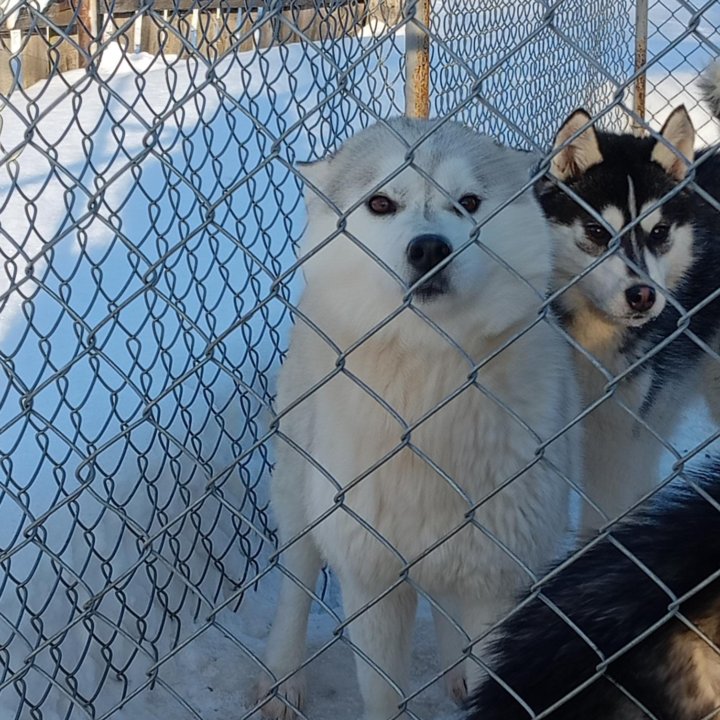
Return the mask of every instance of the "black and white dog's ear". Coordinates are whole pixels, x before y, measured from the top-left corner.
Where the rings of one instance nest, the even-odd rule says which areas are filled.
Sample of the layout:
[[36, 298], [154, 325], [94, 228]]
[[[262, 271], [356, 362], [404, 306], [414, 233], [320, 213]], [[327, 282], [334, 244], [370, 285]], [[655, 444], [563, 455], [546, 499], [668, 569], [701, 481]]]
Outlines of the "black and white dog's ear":
[[692, 121], [684, 105], [681, 105], [672, 112], [661, 129], [660, 135], [668, 144], [658, 139], [652, 151], [651, 159], [656, 162], [674, 179], [678, 181], [682, 180], [687, 173], [688, 163], [693, 157], [694, 152], [695, 132]]
[[581, 175], [591, 167], [603, 161], [596, 132], [593, 127], [588, 127], [573, 139], [570, 139], [591, 121], [591, 116], [583, 109], [578, 109], [572, 113], [560, 128], [556, 135], [553, 148], [555, 152], [551, 160], [550, 174], [561, 181]]

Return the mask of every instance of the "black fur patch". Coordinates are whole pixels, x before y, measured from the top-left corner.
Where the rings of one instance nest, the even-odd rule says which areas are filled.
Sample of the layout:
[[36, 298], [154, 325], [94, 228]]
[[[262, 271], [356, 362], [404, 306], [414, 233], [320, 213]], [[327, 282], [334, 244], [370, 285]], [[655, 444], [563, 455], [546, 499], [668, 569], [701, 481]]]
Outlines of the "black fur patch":
[[[720, 570], [720, 509], [696, 491], [674, 487], [664, 490], [645, 509], [619, 525], [606, 537], [584, 552], [568, 566], [538, 588], [530, 602], [503, 624], [501, 636], [494, 643], [493, 671], [537, 714], [560, 702], [560, 706], [547, 715], [548, 720], [625, 720], [655, 717], [659, 720], [696, 720], [720, 705], [720, 697], [700, 702], [718, 689], [697, 686], [697, 676], [693, 674], [692, 651], [699, 636], [667, 610], [675, 598], [690, 593]], [[499, 681], [487, 678], [471, 699], [468, 720], [528, 720], [530, 714]], [[682, 616], [698, 626], [716, 645], [720, 640], [720, 581], [714, 580], [680, 605]], [[716, 502], [720, 500], [720, 462], [716, 461], [684, 475], [698, 483]], [[626, 650], [599, 675], [596, 669], [604, 659]], [[710, 666], [720, 659], [701, 639], [700, 652], [709, 652]], [[617, 685], [637, 699], [652, 715], [640, 710]], [[568, 622], [538, 597], [538, 592], [568, 618]], [[643, 633], [649, 633], [637, 646], [627, 647]], [[642, 564], [661, 581], [657, 582], [641, 568]], [[566, 697], [584, 684], [589, 684], [571, 698]]]

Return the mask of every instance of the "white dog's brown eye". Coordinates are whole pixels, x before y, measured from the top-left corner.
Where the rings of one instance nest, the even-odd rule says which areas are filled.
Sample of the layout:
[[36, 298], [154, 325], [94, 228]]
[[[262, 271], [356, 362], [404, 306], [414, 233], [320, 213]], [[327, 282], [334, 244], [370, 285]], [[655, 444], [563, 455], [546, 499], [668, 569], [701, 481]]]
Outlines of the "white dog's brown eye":
[[458, 204], [462, 206], [468, 213], [473, 214], [479, 209], [481, 203], [481, 199], [477, 196], [473, 194], [467, 194], [460, 198]]
[[598, 244], [607, 244], [610, 239], [610, 234], [603, 226], [598, 223], [588, 223], [584, 225], [586, 234], [590, 240]]
[[394, 213], [397, 209], [397, 204], [385, 195], [374, 195], [368, 199], [366, 204], [371, 213], [378, 215], [386, 215]]
[[656, 225], [651, 231], [649, 235], [649, 240], [654, 244], [658, 245], [663, 243], [667, 241], [669, 235], [670, 227], [667, 225]]

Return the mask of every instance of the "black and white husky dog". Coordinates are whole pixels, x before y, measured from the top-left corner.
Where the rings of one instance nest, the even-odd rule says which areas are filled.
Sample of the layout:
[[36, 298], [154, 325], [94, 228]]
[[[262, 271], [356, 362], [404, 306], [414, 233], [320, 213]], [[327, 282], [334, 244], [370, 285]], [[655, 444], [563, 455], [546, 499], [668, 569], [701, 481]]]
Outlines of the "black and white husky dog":
[[490, 673], [472, 697], [468, 720], [528, 720], [533, 716], [556, 720], [695, 720], [720, 716], [720, 460], [715, 460], [694, 471], [686, 471], [677, 485], [666, 488], [641, 509], [579, 552], [565, 567], [566, 560], [528, 595], [525, 602], [500, 628]]
[[[643, 137], [598, 131], [585, 111], [577, 109], [558, 130], [549, 171], [536, 188], [541, 205], [555, 232], [556, 308], [575, 343], [584, 404], [592, 410], [584, 421], [587, 433], [585, 474], [588, 502], [583, 509], [583, 529], [594, 529], [629, 509], [660, 477], [656, 470], [669, 434], [694, 390], [720, 376], [720, 360], [706, 350], [717, 351], [720, 308], [720, 201], [720, 159], [714, 146], [694, 154], [694, 126], [684, 106], [673, 110], [659, 134]], [[716, 116], [720, 116], [720, 70], [716, 65], [705, 73], [703, 93]], [[720, 400], [711, 403], [715, 417], [720, 417]]]

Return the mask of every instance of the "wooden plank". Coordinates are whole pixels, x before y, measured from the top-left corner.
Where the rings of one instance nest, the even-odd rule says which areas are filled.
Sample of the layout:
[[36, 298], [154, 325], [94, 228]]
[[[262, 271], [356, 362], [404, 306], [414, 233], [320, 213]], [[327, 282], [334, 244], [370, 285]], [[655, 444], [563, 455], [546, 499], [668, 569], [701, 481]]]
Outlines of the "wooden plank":
[[221, 23], [221, 30], [216, 49], [219, 57], [228, 52], [231, 48], [236, 52], [244, 52], [255, 48], [255, 39], [253, 35], [257, 14], [240, 10], [234, 10], [229, 13], [220, 13], [218, 22]]
[[143, 15], [141, 20], [140, 43], [140, 51], [148, 53], [154, 57], [160, 55], [160, 40], [161, 42], [160, 26], [156, 19], [147, 15]]
[[[53, 5], [42, 14], [35, 12], [30, 12], [26, 9], [20, 10], [20, 15], [14, 27], [24, 31], [31, 30], [58, 27], [63, 29], [73, 27], [76, 17], [73, 10], [68, 8], [56, 9]], [[3, 26], [0, 30], [0, 35], [8, 35], [9, 31]]]
[[58, 73], [76, 69], [78, 68], [78, 58], [77, 47], [73, 41], [77, 42], [77, 36], [68, 38], [59, 35], [52, 38], [50, 41], [51, 46], [48, 51], [49, 65], [49, 72], [50, 76], [54, 76]]
[[218, 15], [218, 11], [213, 12], [204, 12], [198, 14], [196, 30], [197, 34], [197, 46], [200, 53], [211, 61], [215, 61], [224, 52], [226, 44], [223, 39], [223, 35], [227, 35], [226, 29]]
[[[260, 27], [256, 9], [264, 0], [208, 0], [201, 5], [215, 10], [177, 11], [181, 7], [193, 8], [193, 0], [157, 0], [152, 5], [154, 12], [100, 17], [95, 15], [95, 7], [99, 13], [128, 2], [137, 6], [138, 0], [60, 0], [47, 9], [52, 19], [45, 22], [43, 16], [32, 10], [23, 9], [13, 32], [0, 32], [0, 92], [6, 93], [13, 85], [13, 69], [22, 68], [22, 85], [26, 87], [45, 78], [83, 65], [83, 53], [78, 51], [78, 43], [82, 44], [92, 51], [94, 37], [99, 31], [101, 18], [106, 32], [114, 35], [127, 52], [135, 51], [140, 39], [140, 49], [155, 56], [172, 55], [183, 56], [193, 52], [188, 47], [193, 37], [197, 51], [213, 62], [229, 52], [246, 51], [254, 48], [298, 42], [303, 37], [322, 39], [342, 36], [360, 27], [367, 16], [365, 1], [357, 0], [330, 2], [323, 0], [285, 0], [281, 17], [276, 10]], [[73, 5], [79, 9], [88, 8], [90, 16], [85, 15], [85, 29], [72, 9]], [[118, 31], [120, 26], [127, 26], [123, 32]]]
[[230, 48], [231, 42], [231, 36], [237, 20], [237, 12], [227, 13], [223, 13], [218, 9], [212, 15], [212, 21], [210, 24], [212, 35], [206, 38], [209, 48], [208, 57], [212, 60], [221, 57]]
[[79, 45], [79, 64], [85, 66], [94, 49], [94, 45], [98, 38], [99, 21], [97, 0], [75, 0], [77, 4], [78, 21], [77, 26]]
[[48, 77], [50, 68], [47, 42], [41, 37], [37, 35], [32, 35], [27, 38], [22, 52], [20, 57], [22, 66], [23, 87], [27, 88], [35, 83]]
[[[257, 10], [267, 6], [267, 0], [155, 0], [151, 3], [147, 3], [140, 0], [114, 0], [111, 6], [113, 14], [135, 13], [141, 8], [155, 11], [188, 12], [194, 10], [204, 11], [218, 9], [238, 9]], [[285, 0], [282, 8], [313, 8], [324, 5], [333, 7], [339, 4], [359, 2], [356, 0], [340, 0], [340, 2], [323, 0]]]
[[[174, 15], [191, 12], [195, 10], [204, 11], [217, 10], [237, 10], [246, 11], [257, 10], [267, 6], [267, 0], [156, 0], [148, 4], [142, 0], [100, 0], [96, 12], [116, 16], [137, 14], [141, 10], [155, 12], [168, 11]], [[55, 26], [62, 28], [73, 26], [77, 23], [77, 17], [69, 0], [63, 0], [47, 7], [41, 12], [32, 9], [28, 6], [20, 10], [15, 26], [18, 30], [25, 30]], [[343, 6], [364, 6], [366, 0], [285, 0], [282, 6], [284, 10], [297, 10], [310, 9], [327, 12]], [[0, 29], [0, 34], [5, 35], [10, 31], [4, 24]], [[81, 10], [85, 5], [86, 0], [78, 0]]]
[[143, 15], [141, 38], [141, 50], [154, 56], [181, 55], [184, 51], [184, 47], [179, 35], [187, 37], [190, 25], [185, 21], [176, 17], [172, 17], [165, 12], [162, 20], [154, 16]]
[[181, 57], [186, 57], [189, 53], [187, 46], [191, 38], [192, 28], [191, 15], [179, 15], [165, 11], [165, 22], [173, 29], [168, 29], [167, 48], [165, 52], [175, 54]]
[[250, 12], [240, 10], [232, 13], [231, 20], [227, 25], [231, 33], [229, 38], [230, 44], [237, 43], [234, 47], [238, 51], [242, 52], [253, 50], [255, 42], [253, 34], [253, 30], [255, 26], [255, 14]]
[[[143, 16], [139, 15], [134, 18], [126, 17], [121, 18], [101, 15], [98, 19], [103, 36], [107, 39], [112, 37], [112, 40], [118, 44], [123, 54], [131, 54], [136, 52], [139, 48], [141, 43], [141, 39], [140, 35]], [[102, 9], [102, 0], [97, 6]]]
[[12, 53], [9, 48], [4, 43], [0, 49], [0, 93], [7, 95], [12, 87], [13, 86], [14, 78], [11, 62]]
[[368, 0], [367, 12], [370, 17], [391, 27], [396, 25], [402, 21], [403, 17], [403, 4], [402, 0]]
[[313, 41], [324, 40], [341, 37], [359, 31], [364, 23], [364, 13], [358, 13], [357, 7], [346, 6], [335, 8], [332, 12], [325, 10], [318, 12], [301, 10], [294, 20], [304, 36]]

